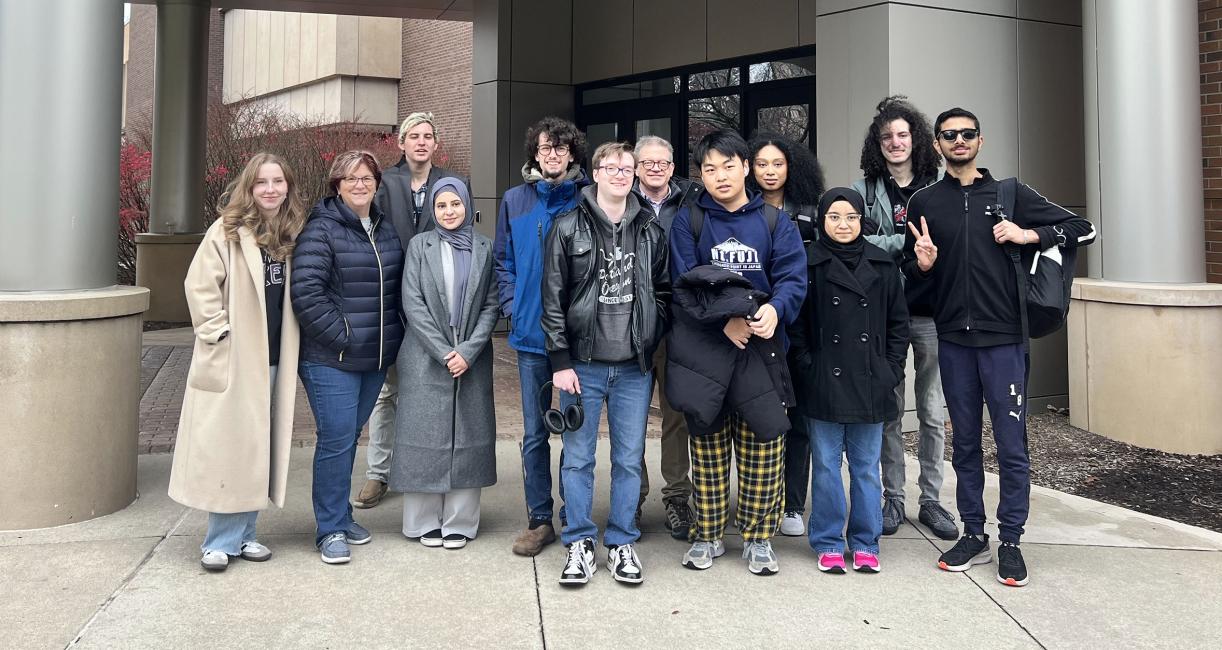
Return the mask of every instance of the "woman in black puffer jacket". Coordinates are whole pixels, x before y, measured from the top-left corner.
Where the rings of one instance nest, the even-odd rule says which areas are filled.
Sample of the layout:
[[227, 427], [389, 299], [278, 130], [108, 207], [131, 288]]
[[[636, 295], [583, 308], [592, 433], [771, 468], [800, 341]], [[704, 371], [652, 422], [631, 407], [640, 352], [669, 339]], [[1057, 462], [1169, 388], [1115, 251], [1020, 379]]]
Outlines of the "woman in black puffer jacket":
[[314, 462], [313, 504], [316, 518], [316, 542], [324, 562], [334, 564], [349, 562], [348, 545], [368, 543], [371, 533], [353, 521], [349, 501], [352, 470], [359, 433], [368, 419], [385, 378], [386, 370], [396, 357], [404, 333], [399, 303], [403, 250], [393, 225], [372, 203], [381, 175], [378, 163], [370, 152], [348, 151], [336, 157], [329, 174], [330, 195], [316, 204], [296, 244], [290, 281], [293, 308], [301, 328], [302, 345], [299, 372], [318, 426]]

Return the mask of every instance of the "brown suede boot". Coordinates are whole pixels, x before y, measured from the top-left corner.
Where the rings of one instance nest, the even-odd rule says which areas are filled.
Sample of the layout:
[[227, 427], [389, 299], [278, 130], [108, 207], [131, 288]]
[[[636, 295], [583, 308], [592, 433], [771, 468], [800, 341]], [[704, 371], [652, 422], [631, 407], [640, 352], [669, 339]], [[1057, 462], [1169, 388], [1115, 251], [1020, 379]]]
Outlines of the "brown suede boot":
[[360, 509], [364, 509], [371, 508], [378, 505], [387, 492], [387, 484], [381, 481], [374, 479], [368, 479], [356, 498], [353, 502], [353, 507]]
[[557, 538], [553, 527], [549, 522], [532, 529], [528, 528], [522, 531], [514, 541], [512, 549], [515, 554], [526, 556], [535, 556], [548, 544], [555, 542]]

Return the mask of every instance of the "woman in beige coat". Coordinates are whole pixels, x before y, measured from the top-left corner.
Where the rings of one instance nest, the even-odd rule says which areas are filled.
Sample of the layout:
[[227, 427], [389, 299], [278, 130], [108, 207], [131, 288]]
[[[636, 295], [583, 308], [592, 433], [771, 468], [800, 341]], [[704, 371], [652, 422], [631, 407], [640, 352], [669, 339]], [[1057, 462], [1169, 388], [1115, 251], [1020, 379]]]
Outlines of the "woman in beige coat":
[[272, 553], [255, 539], [255, 523], [258, 512], [272, 503], [283, 507], [292, 429], [300, 332], [288, 296], [289, 261], [306, 213], [290, 168], [277, 155], [259, 152], [248, 163], [221, 199], [220, 216], [209, 228], [189, 268], [184, 287], [196, 337], [179, 424], [168, 495], [179, 503], [209, 512], [208, 531], [203, 543], [201, 565], [209, 571], [225, 570], [231, 555], [254, 561], [268, 560]]

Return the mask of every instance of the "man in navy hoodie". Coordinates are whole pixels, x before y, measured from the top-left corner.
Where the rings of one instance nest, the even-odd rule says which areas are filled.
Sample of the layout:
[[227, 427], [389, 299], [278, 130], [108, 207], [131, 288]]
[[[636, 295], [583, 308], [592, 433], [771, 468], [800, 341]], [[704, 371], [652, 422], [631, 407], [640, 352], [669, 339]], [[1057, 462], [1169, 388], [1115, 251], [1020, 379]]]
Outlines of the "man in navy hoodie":
[[[553, 370], [547, 354], [541, 321], [542, 311], [541, 294], [545, 240], [554, 218], [573, 209], [579, 198], [579, 190], [588, 183], [579, 162], [585, 158], [585, 136], [571, 122], [555, 117], [545, 117], [528, 129], [525, 146], [527, 157], [521, 171], [524, 183], [509, 189], [503, 196], [497, 219], [494, 246], [494, 256], [501, 310], [510, 321], [509, 345], [517, 351], [524, 422], [522, 453], [526, 504], [529, 518], [528, 527], [514, 540], [513, 553], [532, 557], [557, 539], [552, 519], [553, 501], [549, 434], [542, 421], [540, 392], [543, 385], [552, 379]], [[551, 393], [544, 398], [550, 408]]]
[[[785, 338], [785, 326], [795, 321], [806, 294], [806, 253], [795, 223], [781, 212], [770, 216], [761, 195], [747, 192], [745, 182], [750, 171], [748, 145], [738, 133], [724, 129], [702, 137], [692, 154], [699, 163], [704, 190], [694, 206], [683, 206], [676, 214], [670, 232], [671, 270], [672, 282], [696, 266], [711, 265], [736, 272], [751, 281], [755, 288], [772, 296], [750, 319], [729, 318], [722, 331], [741, 350], [752, 336]], [[744, 554], [751, 572], [760, 576], [776, 573], [780, 567], [769, 540], [780, 523], [784, 483], [784, 435], [768, 441], [758, 440], [739, 415], [730, 414], [723, 429], [708, 436], [691, 435], [690, 444], [695, 513], [694, 542], [682, 562], [691, 569], [708, 569], [714, 558], [724, 553], [723, 532], [727, 521], [730, 449], [736, 454], [739, 479], [737, 520], [744, 540]], [[702, 214], [693, 226], [693, 209]]]

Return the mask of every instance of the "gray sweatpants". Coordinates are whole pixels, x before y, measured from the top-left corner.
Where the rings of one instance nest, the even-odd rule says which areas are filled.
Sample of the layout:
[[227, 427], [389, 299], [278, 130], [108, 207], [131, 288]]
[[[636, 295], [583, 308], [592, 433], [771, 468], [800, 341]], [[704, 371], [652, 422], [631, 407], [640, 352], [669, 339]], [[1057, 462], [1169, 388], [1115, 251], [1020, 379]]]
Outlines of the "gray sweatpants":
[[369, 420], [369, 442], [367, 450], [367, 479], [377, 480], [384, 483], [388, 481], [389, 468], [395, 440], [395, 424], [398, 389], [397, 369], [392, 364], [387, 371], [385, 382], [379, 394]]

